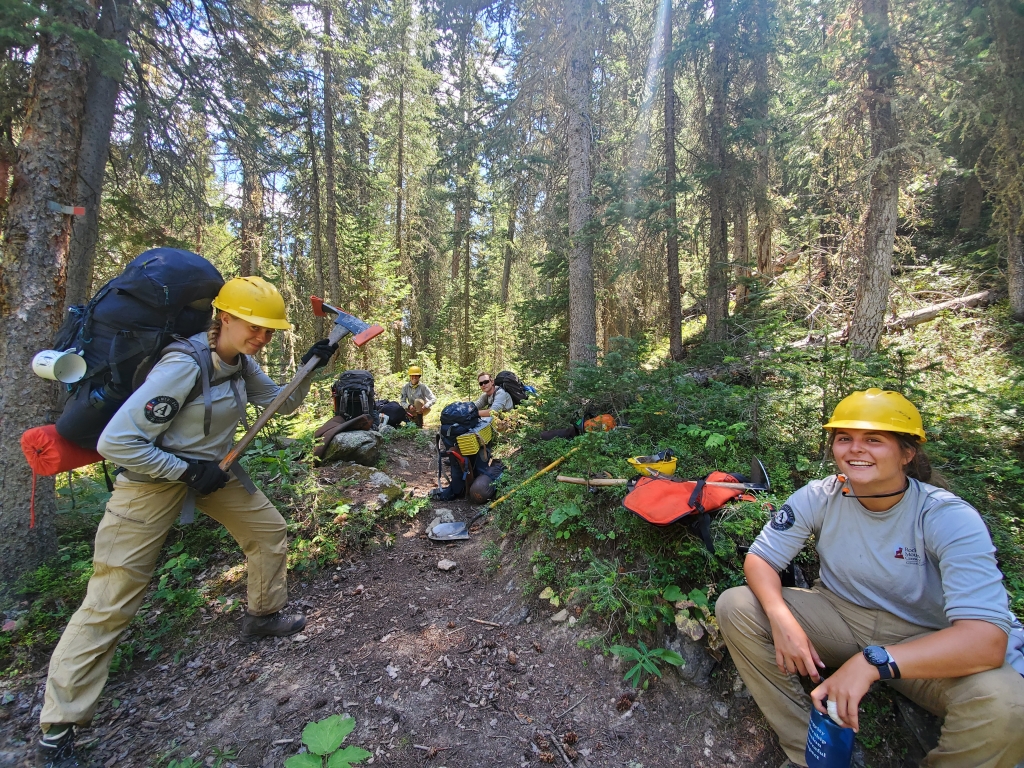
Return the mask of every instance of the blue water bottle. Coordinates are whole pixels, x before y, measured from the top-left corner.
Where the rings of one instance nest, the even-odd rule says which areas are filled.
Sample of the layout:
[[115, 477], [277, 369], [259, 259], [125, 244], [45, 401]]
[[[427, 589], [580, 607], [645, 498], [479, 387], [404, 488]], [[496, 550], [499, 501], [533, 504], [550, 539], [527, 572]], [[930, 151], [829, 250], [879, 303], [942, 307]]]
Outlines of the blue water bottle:
[[808, 768], [851, 768], [855, 735], [852, 728], [840, 726], [829, 717], [812, 708], [805, 753]]

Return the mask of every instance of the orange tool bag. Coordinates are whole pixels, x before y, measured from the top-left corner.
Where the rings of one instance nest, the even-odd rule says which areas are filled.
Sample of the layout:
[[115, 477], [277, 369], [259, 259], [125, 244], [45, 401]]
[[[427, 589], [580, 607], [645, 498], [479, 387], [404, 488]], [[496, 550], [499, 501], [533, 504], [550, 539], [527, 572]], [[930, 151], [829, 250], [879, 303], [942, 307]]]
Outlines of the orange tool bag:
[[[34, 506], [34, 499], [37, 477], [53, 475], [98, 462], [103, 461], [103, 457], [94, 450], [82, 447], [62, 437], [57, 431], [56, 426], [52, 424], [29, 429], [24, 432], [21, 439], [21, 447], [27, 461], [33, 471], [32, 492], [30, 503], [30, 528], [34, 528], [35, 521]], [[108, 476], [108, 487], [112, 487]]]
[[678, 481], [657, 477], [641, 476], [629, 485], [629, 491], [623, 500], [623, 506], [635, 513], [649, 523], [660, 526], [667, 526], [689, 517], [691, 526], [700, 537], [708, 551], [715, 554], [710, 532], [710, 513], [735, 500], [756, 501], [754, 497], [742, 489], [727, 488], [706, 485], [710, 482], [746, 483], [747, 479], [742, 475], [715, 471], [700, 480]]

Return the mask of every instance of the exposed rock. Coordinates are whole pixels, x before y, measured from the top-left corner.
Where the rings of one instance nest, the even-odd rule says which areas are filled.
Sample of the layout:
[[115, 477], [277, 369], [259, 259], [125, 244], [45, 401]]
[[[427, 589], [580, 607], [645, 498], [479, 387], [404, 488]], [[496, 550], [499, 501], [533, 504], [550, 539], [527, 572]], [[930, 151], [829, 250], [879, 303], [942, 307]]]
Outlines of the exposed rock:
[[457, 562], [452, 560], [446, 559], [441, 559], [437, 564], [438, 569], [446, 572], [451, 570], [457, 567]]
[[454, 516], [451, 510], [446, 508], [439, 508], [435, 510], [435, 516], [426, 529], [428, 533], [434, 529], [438, 525], [442, 523], [450, 523], [455, 521]]
[[562, 609], [551, 617], [551, 621], [558, 623], [565, 622], [569, 618], [567, 609]]
[[678, 635], [675, 639], [666, 641], [666, 647], [680, 654], [684, 660], [684, 664], [676, 668], [680, 677], [685, 681], [698, 686], [705, 687], [709, 684], [711, 673], [716, 663], [702, 643], [692, 640], [684, 635]]
[[727, 720], [729, 715], [729, 708], [724, 702], [715, 700], [712, 704], [713, 709], [718, 716], [724, 720]]
[[342, 432], [335, 436], [326, 450], [322, 463], [327, 464], [339, 461], [350, 461], [371, 467], [376, 465], [380, 457], [380, 450], [385, 440], [379, 433], [369, 430], [358, 430], [360, 431]]

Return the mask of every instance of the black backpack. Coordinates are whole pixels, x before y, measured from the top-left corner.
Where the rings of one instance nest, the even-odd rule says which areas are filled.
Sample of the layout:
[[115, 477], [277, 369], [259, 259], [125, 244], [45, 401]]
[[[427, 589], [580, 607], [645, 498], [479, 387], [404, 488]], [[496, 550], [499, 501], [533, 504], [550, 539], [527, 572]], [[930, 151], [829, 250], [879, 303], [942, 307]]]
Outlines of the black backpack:
[[364, 370], [349, 370], [342, 373], [338, 380], [332, 386], [332, 394], [334, 402], [334, 415], [348, 420], [366, 414], [376, 423], [374, 380], [372, 373]]
[[517, 406], [529, 397], [529, 396], [522, 383], [514, 373], [506, 370], [498, 373], [494, 380], [495, 386], [499, 387], [506, 391], [510, 396], [514, 406]]
[[475, 403], [471, 402], [459, 402], [451, 403], [442, 410], [440, 418], [441, 424], [440, 435], [445, 445], [450, 448], [455, 445], [457, 436], [468, 433], [475, 428], [480, 420], [479, 411]]
[[145, 378], [168, 344], [176, 337], [187, 338], [208, 328], [212, 318], [211, 302], [225, 282], [217, 269], [203, 257], [188, 251], [169, 248], [150, 249], [132, 260], [121, 274], [103, 286], [86, 305], [72, 306], [56, 337], [53, 348], [57, 350], [76, 349], [84, 353], [87, 369], [85, 378], [68, 388], [70, 395], [55, 426], [61, 436], [85, 448], [95, 449], [99, 437], [111, 417]]

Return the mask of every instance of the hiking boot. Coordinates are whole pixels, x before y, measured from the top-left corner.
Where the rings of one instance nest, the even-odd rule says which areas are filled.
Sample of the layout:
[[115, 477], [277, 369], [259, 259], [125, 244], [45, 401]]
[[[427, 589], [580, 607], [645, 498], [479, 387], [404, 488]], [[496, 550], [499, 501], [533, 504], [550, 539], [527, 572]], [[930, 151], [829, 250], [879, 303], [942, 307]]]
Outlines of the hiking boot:
[[79, 761], [76, 755], [74, 742], [75, 738], [75, 727], [71, 725], [55, 724], [50, 726], [49, 731], [41, 736], [37, 745], [36, 758], [36, 767], [41, 768], [82, 768], [85, 764]]
[[264, 637], [284, 637], [296, 634], [304, 628], [306, 621], [305, 616], [301, 614], [287, 614], [281, 611], [263, 616], [255, 616], [247, 613], [242, 622], [242, 641], [249, 641]]
[[460, 494], [453, 493], [449, 488], [434, 488], [428, 494], [428, 498], [437, 501], [448, 501], [460, 498]]

